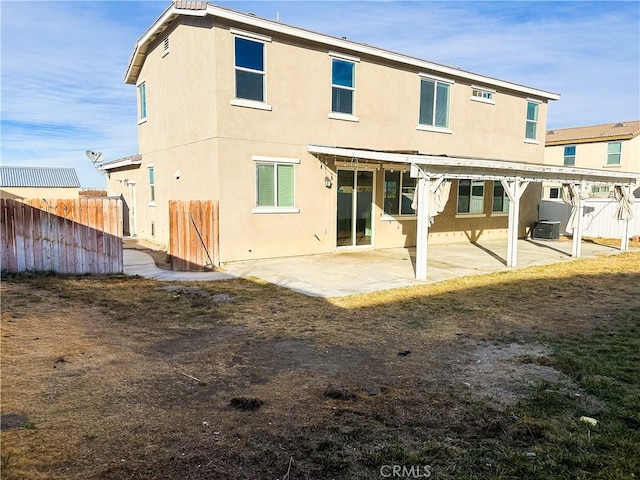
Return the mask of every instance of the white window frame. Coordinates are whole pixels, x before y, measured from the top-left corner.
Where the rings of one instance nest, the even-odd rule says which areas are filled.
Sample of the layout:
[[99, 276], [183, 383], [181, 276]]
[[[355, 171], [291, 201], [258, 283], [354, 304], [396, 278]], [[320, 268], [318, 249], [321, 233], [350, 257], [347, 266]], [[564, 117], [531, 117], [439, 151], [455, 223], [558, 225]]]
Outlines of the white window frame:
[[[576, 159], [577, 155], [577, 145], [573, 144], [571, 145], [564, 145], [563, 148], [563, 166], [575, 166]], [[574, 155], [567, 155], [566, 153], [566, 149], [570, 147], [574, 147]], [[573, 158], [573, 163], [569, 164], [567, 162], [568, 157], [569, 158]]]
[[[497, 216], [508, 215], [510, 206], [510, 201], [507, 192], [502, 184], [499, 180], [494, 180], [492, 182], [491, 195], [492, 193], [491, 204], [491, 212], [492, 216]], [[502, 198], [503, 210], [494, 210], [494, 204], [496, 195], [495, 194], [495, 189], [496, 185], [502, 186], [503, 192]]]
[[[486, 216], [484, 211], [485, 205], [485, 198], [486, 188], [485, 181], [480, 179], [459, 179], [458, 183], [456, 203], [456, 218], [484, 217]], [[469, 206], [469, 212], [460, 212], [459, 208], [460, 190], [461, 182], [465, 180], [470, 181]], [[471, 201], [473, 197], [473, 189], [474, 183], [478, 184], [478, 182], [482, 184], [483, 191], [482, 198], [482, 212], [471, 212]]]
[[495, 98], [496, 90], [491, 89], [472, 85], [471, 87], [472, 91], [471, 100], [479, 102], [488, 104], [495, 105]]
[[[293, 189], [294, 207], [264, 206], [256, 206], [252, 209], [252, 213], [257, 214], [285, 214], [298, 213], [300, 212], [299, 208], [295, 207], [296, 203], [296, 184], [295, 179], [296, 173], [296, 169], [294, 166], [294, 180]], [[255, 172], [257, 176], [257, 165], [273, 165], [276, 170], [278, 165], [296, 165], [300, 164], [300, 159], [296, 158], [262, 156], [254, 155], [252, 159], [256, 166]], [[277, 185], [277, 173], [274, 176], [274, 196], [275, 194], [274, 204], [278, 194]], [[255, 200], [257, 205], [258, 189], [256, 181]]]
[[[397, 219], [416, 219], [416, 212], [403, 214], [402, 211], [403, 181], [403, 175], [411, 170], [404, 168], [385, 168], [383, 174], [383, 196], [382, 215], [381, 220], [386, 221]], [[386, 178], [387, 172], [393, 172], [397, 170], [400, 174], [400, 182], [398, 190], [398, 196], [397, 200], [398, 206], [398, 213], [396, 214], [387, 213], [385, 210]], [[414, 187], [414, 196], [415, 194], [415, 189], [417, 185], [417, 178]]]
[[140, 79], [136, 85], [137, 98], [138, 108], [138, 124], [146, 123], [148, 116], [148, 107], [146, 87], [146, 79]]
[[[527, 101], [525, 115], [525, 136], [524, 143], [539, 144], [538, 135], [539, 124], [540, 118], [540, 106], [542, 102], [534, 99], [528, 98]], [[528, 117], [529, 104], [536, 104], [536, 120], [529, 120]], [[535, 138], [531, 138], [527, 137], [528, 124], [531, 122], [535, 124], [534, 134], [535, 132]]]
[[[356, 109], [356, 64], [360, 62], [360, 58], [358, 57], [347, 55], [331, 51], [328, 54], [330, 58], [331, 64], [331, 108], [327, 118], [355, 122], [359, 122], [359, 118], [355, 115]], [[337, 60], [353, 64], [353, 87], [347, 87], [340, 85], [335, 85], [333, 82], [333, 64], [334, 60]], [[350, 90], [352, 93], [352, 98], [351, 113], [335, 112], [333, 110], [333, 89], [335, 88], [345, 90]]]
[[[450, 127], [451, 123], [451, 106], [452, 88], [456, 81], [423, 73], [419, 73], [419, 86], [418, 97], [419, 101], [418, 108], [418, 124], [416, 127], [417, 130], [449, 134], [453, 133]], [[432, 119], [433, 125], [424, 124], [420, 123], [420, 110], [422, 101], [422, 97], [421, 93], [423, 80], [434, 81], [434, 95]], [[447, 109], [447, 126], [445, 127], [435, 125], [435, 116], [437, 101], [437, 91], [438, 83], [448, 84], [449, 90], [448, 88]]]
[[[148, 206], [156, 207], [155, 196], [156, 198], [155, 191], [155, 184], [156, 186], [155, 177], [155, 168], [154, 164], [146, 164], [148, 175], [147, 173], [147, 178], [149, 186], [149, 199]], [[153, 173], [153, 183], [151, 183], [151, 177], [150, 179], [151, 170]]]
[[[230, 105], [267, 111], [272, 111], [272, 106], [267, 103], [267, 51], [266, 44], [271, 42], [271, 37], [241, 30], [231, 27], [230, 32], [233, 38], [233, 55], [234, 77], [234, 97], [230, 101]], [[236, 66], [236, 52], [235, 50], [236, 38], [240, 38], [262, 44], [263, 48], [263, 70], [261, 71], [243, 67]], [[237, 97], [236, 84], [236, 71], [242, 71], [262, 75], [262, 82], [263, 100], [261, 101]]]
[[[617, 167], [621, 166], [622, 160], [622, 142], [620, 141], [613, 141], [607, 143], [607, 158], [605, 166], [608, 167]], [[609, 150], [610, 146], [615, 145], [617, 145], [616, 144], [620, 146], [619, 153], [613, 153], [609, 152]], [[609, 159], [611, 155], [617, 155], [618, 159], [619, 160], [615, 163], [610, 163]]]

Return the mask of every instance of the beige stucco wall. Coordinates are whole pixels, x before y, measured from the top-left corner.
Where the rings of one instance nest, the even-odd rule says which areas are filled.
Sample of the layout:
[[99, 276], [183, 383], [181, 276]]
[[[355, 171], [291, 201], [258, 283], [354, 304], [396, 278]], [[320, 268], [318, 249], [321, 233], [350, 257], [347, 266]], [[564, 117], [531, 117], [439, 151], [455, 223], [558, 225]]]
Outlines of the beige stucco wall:
[[[608, 141], [601, 142], [579, 143], [568, 143], [565, 145], [558, 145], [546, 146], [544, 154], [544, 160], [545, 164], [562, 166], [564, 163], [564, 147], [567, 145], [576, 145], [576, 151], [575, 166], [583, 168], [600, 169], [610, 171], [631, 172], [640, 173], [640, 135], [634, 138], [626, 140], [610, 140], [612, 141], [621, 141], [621, 161], [619, 165], [607, 165]], [[560, 184], [552, 183], [545, 183], [543, 197], [548, 199], [550, 187], [560, 187]], [[595, 197], [599, 194], [593, 194]]]
[[[620, 165], [607, 165], [607, 149], [610, 142], [572, 143], [566, 145], [576, 145], [576, 156], [575, 165], [576, 167], [628, 172], [640, 172], [640, 135], [634, 138], [627, 140], [613, 140], [621, 142], [621, 161]], [[545, 147], [544, 159], [545, 163], [551, 165], [563, 165], [564, 157], [564, 149], [565, 145], [554, 145]]]
[[35, 198], [54, 199], [79, 199], [79, 188], [62, 188], [26, 187], [2, 187], [0, 194], [2, 198], [19, 199], [31, 199]]
[[[272, 36], [266, 44], [266, 101], [271, 111], [231, 105], [235, 95], [233, 40], [229, 26], [248, 31], [246, 26], [191, 19], [197, 27], [178, 22], [170, 33], [170, 52], [162, 57], [162, 37], [150, 49], [138, 80], [146, 82], [148, 117], [139, 127], [139, 142], [143, 165], [132, 171], [113, 172], [108, 182], [110, 193], [123, 188], [117, 181], [127, 176], [135, 179], [138, 202], [136, 217], [138, 236], [150, 238], [150, 222], [155, 222], [155, 241], [168, 243], [168, 199], [216, 199], [220, 201], [221, 260], [227, 261], [278, 256], [331, 252], [336, 250], [336, 188], [324, 187], [325, 166], [306, 151], [307, 143], [389, 150], [417, 150], [423, 153], [481, 157], [543, 164], [544, 145], [524, 142], [527, 95], [497, 89], [494, 106], [471, 100], [471, 83], [461, 78], [451, 78], [450, 134], [418, 130], [420, 82], [419, 70], [362, 56], [356, 66], [355, 122], [329, 118], [331, 103], [331, 59], [325, 46], [306, 43], [255, 29], [251, 32]], [[256, 172], [252, 155], [300, 159], [295, 168], [296, 207], [300, 213], [254, 213]], [[456, 218], [457, 191], [454, 185], [447, 209], [437, 218], [429, 236], [434, 243], [493, 237], [506, 237], [507, 217], [487, 215], [480, 218]], [[383, 220], [381, 211], [384, 175], [382, 168], [375, 175], [374, 246], [380, 248], [415, 244], [415, 219]], [[148, 164], [155, 166], [156, 206], [148, 204]], [[539, 139], [544, 140], [547, 105], [540, 104]], [[490, 182], [485, 187], [485, 211], [491, 211]], [[182, 173], [178, 180], [174, 174], [178, 170]]]

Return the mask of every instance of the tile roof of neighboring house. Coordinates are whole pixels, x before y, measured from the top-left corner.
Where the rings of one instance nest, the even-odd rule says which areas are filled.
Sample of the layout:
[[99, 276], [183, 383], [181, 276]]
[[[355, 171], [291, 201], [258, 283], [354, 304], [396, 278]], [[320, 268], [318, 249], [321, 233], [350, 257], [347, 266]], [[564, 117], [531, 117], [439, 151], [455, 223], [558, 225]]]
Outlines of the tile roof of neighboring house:
[[247, 26], [287, 35], [322, 44], [330, 47], [393, 61], [419, 68], [419, 69], [466, 79], [483, 85], [503, 88], [550, 100], [559, 100], [559, 94], [506, 81], [464, 70], [458, 67], [448, 66], [350, 40], [345, 37], [337, 37], [272, 20], [241, 12], [204, 1], [174, 1], [167, 9], [137, 41], [130, 59], [125, 76], [125, 83], [135, 84], [142, 67], [147, 52], [152, 42], [166, 30], [176, 18], [182, 15], [202, 17], [209, 15], [240, 23]]
[[559, 129], [549, 130], [546, 134], [546, 146], [560, 145], [572, 143], [586, 143], [630, 139], [640, 135], [640, 121], [627, 121], [623, 122]]
[[80, 188], [80, 183], [75, 168], [44, 167], [30, 167], [2, 166], [0, 169], [0, 186], [5, 187], [32, 187], [55, 188]]

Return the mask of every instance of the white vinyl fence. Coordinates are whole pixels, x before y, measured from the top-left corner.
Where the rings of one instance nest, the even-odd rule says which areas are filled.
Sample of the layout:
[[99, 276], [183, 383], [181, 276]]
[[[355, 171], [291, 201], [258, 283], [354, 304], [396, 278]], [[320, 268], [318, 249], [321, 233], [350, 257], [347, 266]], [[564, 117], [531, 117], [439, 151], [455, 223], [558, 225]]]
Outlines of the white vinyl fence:
[[[622, 238], [624, 222], [618, 221], [615, 217], [617, 203], [615, 199], [585, 199], [584, 204], [584, 221], [583, 236], [610, 238]], [[566, 228], [572, 207], [561, 200], [542, 200], [539, 209], [539, 220], [560, 221], [560, 234], [567, 233]], [[633, 216], [629, 224], [629, 237], [640, 235], [640, 199], [636, 199], [633, 208]]]

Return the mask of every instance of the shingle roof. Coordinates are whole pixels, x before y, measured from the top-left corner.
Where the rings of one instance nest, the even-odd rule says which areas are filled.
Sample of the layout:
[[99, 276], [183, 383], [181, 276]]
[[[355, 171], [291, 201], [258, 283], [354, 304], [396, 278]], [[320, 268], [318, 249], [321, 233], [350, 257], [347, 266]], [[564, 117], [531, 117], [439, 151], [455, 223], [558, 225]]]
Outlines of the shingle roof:
[[2, 166], [0, 169], [0, 186], [5, 187], [47, 187], [52, 188], [58, 187], [80, 188], [80, 183], [76, 171], [72, 168], [44, 167], [28, 167]]
[[640, 121], [627, 121], [623, 122], [568, 128], [551, 130], [546, 132], [546, 146], [574, 143], [584, 143], [617, 140], [630, 139], [640, 135]]

